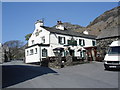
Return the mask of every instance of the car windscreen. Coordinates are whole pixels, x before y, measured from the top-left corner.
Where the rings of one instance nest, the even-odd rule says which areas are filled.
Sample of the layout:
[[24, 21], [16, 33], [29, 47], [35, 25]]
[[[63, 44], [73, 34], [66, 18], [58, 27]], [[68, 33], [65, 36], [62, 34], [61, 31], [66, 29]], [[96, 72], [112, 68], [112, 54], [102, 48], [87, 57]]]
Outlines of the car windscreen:
[[109, 54], [120, 54], [120, 46], [115, 46], [117, 47], [110, 47], [108, 53]]

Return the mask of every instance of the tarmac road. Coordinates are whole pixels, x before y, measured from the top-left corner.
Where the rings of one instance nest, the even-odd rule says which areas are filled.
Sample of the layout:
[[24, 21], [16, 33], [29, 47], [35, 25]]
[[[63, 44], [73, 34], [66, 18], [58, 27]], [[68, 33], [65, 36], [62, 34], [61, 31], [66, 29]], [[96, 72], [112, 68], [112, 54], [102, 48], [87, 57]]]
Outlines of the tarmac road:
[[21, 62], [23, 61], [12, 61], [14, 62], [10, 62], [3, 64], [2, 68], [3, 72], [2, 70], [3, 79], [2, 84], [3, 82], [3, 88], [118, 88], [118, 71], [105, 71], [102, 62], [92, 62], [90, 63], [73, 66], [66, 67], [61, 69], [55, 69], [44, 67], [42, 67], [34, 65], [28, 65]]

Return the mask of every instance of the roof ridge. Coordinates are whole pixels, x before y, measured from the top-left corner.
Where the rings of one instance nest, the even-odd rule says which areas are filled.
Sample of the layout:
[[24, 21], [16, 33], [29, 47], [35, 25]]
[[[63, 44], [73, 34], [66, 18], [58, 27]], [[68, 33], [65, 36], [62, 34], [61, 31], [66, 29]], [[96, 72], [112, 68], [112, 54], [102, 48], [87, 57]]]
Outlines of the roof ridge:
[[77, 36], [82, 37], [95, 39], [97, 36], [93, 35], [88, 35], [78, 32], [72, 31], [74, 30], [70, 30], [66, 29], [68, 30], [63, 30], [57, 29], [54, 27], [41, 26], [44, 28], [49, 31], [53, 33], [63, 34], [66, 35]]

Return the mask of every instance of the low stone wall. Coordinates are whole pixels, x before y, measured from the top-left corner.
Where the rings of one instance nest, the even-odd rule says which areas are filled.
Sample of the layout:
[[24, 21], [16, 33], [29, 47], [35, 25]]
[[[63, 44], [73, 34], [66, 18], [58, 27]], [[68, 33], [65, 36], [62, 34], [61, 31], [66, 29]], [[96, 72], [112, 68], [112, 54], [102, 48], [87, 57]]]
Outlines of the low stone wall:
[[44, 61], [41, 62], [41, 66], [44, 66], [54, 68], [58, 68], [56, 69], [62, 68], [67, 66], [71, 66], [79, 64], [86, 63], [87, 60], [78, 59], [69, 55], [65, 57], [50, 57], [42, 60]]
[[120, 39], [119, 37], [115, 37], [113, 38], [99, 39], [97, 41], [97, 52], [98, 50], [101, 54], [101, 58], [102, 56], [103, 58], [108, 51], [109, 46], [112, 42]]
[[54, 68], [61, 68], [61, 64], [60, 66], [61, 62], [60, 64], [59, 59], [58, 57], [51, 57], [53, 58], [49, 58], [49, 65], [47, 66]]

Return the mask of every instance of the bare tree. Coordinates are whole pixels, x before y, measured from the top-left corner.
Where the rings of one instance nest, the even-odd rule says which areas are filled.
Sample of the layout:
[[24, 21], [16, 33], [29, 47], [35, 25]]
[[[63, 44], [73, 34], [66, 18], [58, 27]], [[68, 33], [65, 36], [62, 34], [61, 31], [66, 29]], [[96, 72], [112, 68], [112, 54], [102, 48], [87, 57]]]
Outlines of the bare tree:
[[[23, 42], [22, 42], [18, 40], [10, 40], [12, 41], [8, 41], [3, 44], [5, 51], [7, 51], [7, 55], [11, 60], [16, 59], [23, 59], [24, 57], [24, 49], [22, 48], [23, 46]], [[6, 47], [7, 47], [7, 48], [6, 49]]]

